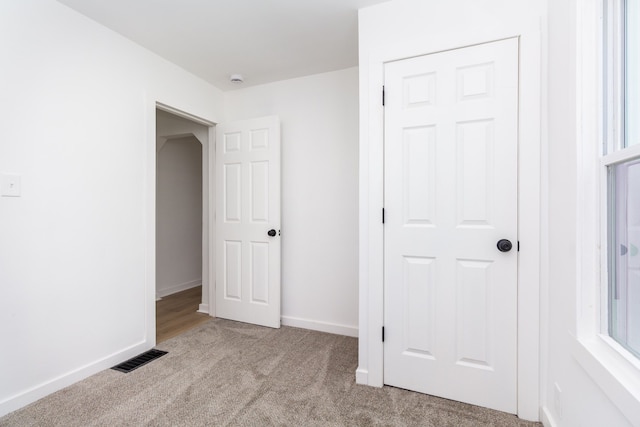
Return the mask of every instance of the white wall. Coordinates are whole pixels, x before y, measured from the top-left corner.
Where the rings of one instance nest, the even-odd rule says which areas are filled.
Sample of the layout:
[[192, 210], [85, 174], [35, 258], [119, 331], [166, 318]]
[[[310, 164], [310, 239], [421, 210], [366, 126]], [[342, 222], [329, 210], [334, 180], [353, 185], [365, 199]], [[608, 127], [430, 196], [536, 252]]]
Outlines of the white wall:
[[230, 121], [277, 114], [281, 120], [282, 142], [282, 317], [283, 324], [352, 335], [356, 335], [358, 322], [357, 289], [357, 211], [358, 77], [357, 67], [343, 70], [226, 92], [225, 97], [226, 118]]
[[155, 101], [161, 102], [216, 123], [221, 118], [223, 102], [221, 91], [53, 0], [0, 1], [0, 50], [3, 64], [0, 68], [0, 172], [22, 175], [22, 198], [0, 198], [0, 416], [43, 395], [150, 348], [154, 342], [153, 306], [155, 272], [154, 255], [155, 147]]
[[202, 144], [193, 136], [167, 140], [158, 151], [157, 160], [156, 236], [156, 295], [162, 297], [194, 287], [202, 284], [202, 204]]

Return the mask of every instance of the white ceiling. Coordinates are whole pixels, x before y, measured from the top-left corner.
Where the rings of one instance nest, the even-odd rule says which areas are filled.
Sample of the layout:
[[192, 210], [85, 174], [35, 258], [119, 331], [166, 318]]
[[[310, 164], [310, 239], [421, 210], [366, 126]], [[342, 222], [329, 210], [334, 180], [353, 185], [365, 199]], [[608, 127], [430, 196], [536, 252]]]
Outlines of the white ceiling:
[[242, 87], [341, 69], [358, 65], [357, 36], [357, 9], [387, 0], [107, 0], [57, 0], [119, 33], [209, 82], [222, 90], [237, 89], [238, 85], [229, 82], [229, 75], [240, 72], [246, 81]]

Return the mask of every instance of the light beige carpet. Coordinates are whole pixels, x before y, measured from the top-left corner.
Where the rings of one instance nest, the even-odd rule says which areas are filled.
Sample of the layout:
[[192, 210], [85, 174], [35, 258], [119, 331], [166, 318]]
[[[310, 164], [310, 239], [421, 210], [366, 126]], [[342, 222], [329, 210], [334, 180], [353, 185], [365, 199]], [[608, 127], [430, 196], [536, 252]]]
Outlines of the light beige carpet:
[[533, 426], [540, 424], [524, 422], [512, 415], [391, 387], [377, 388], [356, 385], [354, 378], [357, 361], [357, 339], [287, 327], [277, 330], [218, 319], [212, 319], [190, 331], [161, 344], [157, 348], [168, 351], [166, 355], [128, 374], [107, 370], [57, 392], [0, 419], [0, 426], [280, 426]]

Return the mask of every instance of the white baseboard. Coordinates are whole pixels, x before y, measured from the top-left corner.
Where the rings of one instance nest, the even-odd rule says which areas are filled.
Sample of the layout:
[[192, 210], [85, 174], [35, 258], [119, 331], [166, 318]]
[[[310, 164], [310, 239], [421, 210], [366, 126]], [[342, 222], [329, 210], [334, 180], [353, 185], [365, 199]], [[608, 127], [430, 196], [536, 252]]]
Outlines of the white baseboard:
[[358, 328], [356, 327], [337, 324], [332, 323], [286, 316], [282, 316], [281, 321], [282, 325], [295, 327], [329, 333], [354, 337], [358, 337]]
[[18, 393], [0, 402], [0, 417], [23, 407], [59, 390], [106, 369], [110, 368], [152, 348], [153, 347], [145, 341], [122, 350], [118, 352], [57, 377]]
[[209, 305], [207, 304], [199, 304], [199, 308], [198, 308], [197, 312], [207, 314], [209, 314]]
[[356, 380], [356, 384], [367, 385], [368, 385], [368, 370], [358, 367], [355, 374]]
[[202, 281], [199, 279], [169, 287], [164, 289], [156, 289], [156, 296], [161, 298], [179, 292], [199, 286], [202, 284]]
[[541, 421], [544, 427], [556, 427], [560, 425], [557, 423], [547, 407], [543, 405], [541, 412]]

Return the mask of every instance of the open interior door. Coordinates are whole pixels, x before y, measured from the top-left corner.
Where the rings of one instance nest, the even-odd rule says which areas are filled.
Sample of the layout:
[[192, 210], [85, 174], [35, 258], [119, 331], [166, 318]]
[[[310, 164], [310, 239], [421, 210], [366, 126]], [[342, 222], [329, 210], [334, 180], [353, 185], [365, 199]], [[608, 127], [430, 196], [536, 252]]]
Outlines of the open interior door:
[[218, 317], [276, 328], [280, 327], [281, 288], [280, 199], [280, 125], [278, 116], [268, 116], [263, 118], [239, 121], [217, 126], [216, 149], [216, 235], [215, 239], [216, 259], [215, 312]]

